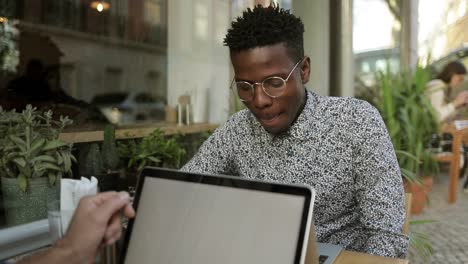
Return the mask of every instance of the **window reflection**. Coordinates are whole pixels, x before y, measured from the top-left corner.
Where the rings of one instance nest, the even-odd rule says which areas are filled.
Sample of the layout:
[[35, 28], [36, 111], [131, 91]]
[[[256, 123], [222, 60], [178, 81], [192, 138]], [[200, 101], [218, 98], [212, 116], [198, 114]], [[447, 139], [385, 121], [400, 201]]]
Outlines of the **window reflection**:
[[[30, 102], [38, 107], [49, 107], [54, 106], [58, 114], [72, 114], [63, 105], [76, 107], [76, 114], [82, 116], [85, 111], [85, 118], [75, 120], [75, 125], [109, 122], [121, 123], [121, 120], [109, 119], [104, 111], [99, 117], [100, 106], [93, 104], [93, 98], [121, 92], [129, 95], [134, 93], [144, 93], [155, 99], [158, 108], [165, 103], [167, 95], [167, 0], [107, 0], [103, 1], [81, 0], [40, 0], [36, 1], [18, 0], [2, 0], [0, 6], [0, 17], [19, 21], [18, 28], [21, 33], [17, 40], [20, 56], [16, 74], [1, 74], [0, 80], [1, 107], [21, 109]], [[129, 122], [149, 119], [135, 113], [139, 111], [131, 111], [133, 116], [128, 118]], [[162, 120], [165, 116], [159, 113], [150, 117], [151, 121]], [[28, 70], [28, 66], [31, 62], [38, 67]], [[120, 105], [113, 105], [112, 108], [119, 109]]]

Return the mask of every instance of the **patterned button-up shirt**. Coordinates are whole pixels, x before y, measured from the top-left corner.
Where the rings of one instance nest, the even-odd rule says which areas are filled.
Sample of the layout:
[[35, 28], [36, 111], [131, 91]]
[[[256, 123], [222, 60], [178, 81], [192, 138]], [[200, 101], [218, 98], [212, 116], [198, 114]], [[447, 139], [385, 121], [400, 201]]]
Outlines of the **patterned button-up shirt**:
[[315, 202], [313, 218], [318, 241], [341, 245], [347, 249], [391, 257], [405, 257], [408, 247], [408, 237], [402, 234], [402, 226], [405, 218], [404, 201], [404, 192], [399, 167], [392, 144], [385, 126], [377, 110], [366, 102], [352, 98], [326, 97], [308, 91], [305, 107], [288, 131], [280, 136], [274, 136], [268, 133], [248, 110], [243, 110], [233, 115], [223, 126], [219, 127], [201, 147], [198, 152], [182, 169], [186, 171], [236, 175], [247, 178], [288, 183], [300, 183], [314, 187], [317, 193]]

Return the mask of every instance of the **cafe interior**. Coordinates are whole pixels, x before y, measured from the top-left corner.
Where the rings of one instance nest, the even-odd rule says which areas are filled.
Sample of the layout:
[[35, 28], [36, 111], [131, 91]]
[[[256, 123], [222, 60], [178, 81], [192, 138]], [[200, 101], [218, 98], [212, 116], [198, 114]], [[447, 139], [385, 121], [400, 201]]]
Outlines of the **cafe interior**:
[[[67, 233], [61, 222], [69, 221], [78, 203], [70, 194], [79, 190], [83, 196], [108, 191], [127, 191], [132, 198], [138, 190], [138, 179], [142, 170], [149, 166], [178, 170], [193, 157], [204, 142], [235, 113], [247, 108], [230, 87], [235, 77], [229, 50], [223, 43], [231, 24], [247, 9], [256, 6], [279, 5], [301, 19], [304, 25], [304, 53], [310, 57], [311, 74], [306, 88], [322, 96], [353, 97], [367, 101], [379, 111], [391, 138], [400, 167], [405, 193], [405, 222], [402, 232], [410, 240], [406, 258], [388, 258], [343, 249], [333, 262], [309, 262], [314, 263], [468, 263], [468, 194], [468, 153], [465, 148], [468, 144], [468, 101], [453, 108], [457, 112], [441, 122], [432, 97], [427, 95], [428, 85], [441, 74], [449, 63], [456, 61], [464, 67], [468, 66], [468, 0], [332, 0], [328, 1], [292, 0], [0, 0], [0, 263], [12, 263], [47, 249]], [[101, 247], [95, 263], [122, 263], [121, 256], [125, 242]], [[450, 88], [439, 101], [449, 104], [466, 93], [468, 85], [464, 79], [466, 68], [460, 82]], [[29, 167], [11, 157], [14, 147], [20, 148], [25, 164], [31, 159], [43, 159], [42, 167]], [[31, 129], [40, 140], [51, 142], [58, 147], [38, 146], [21, 136]], [[127, 220], [123, 220], [123, 229], [125, 234]]]

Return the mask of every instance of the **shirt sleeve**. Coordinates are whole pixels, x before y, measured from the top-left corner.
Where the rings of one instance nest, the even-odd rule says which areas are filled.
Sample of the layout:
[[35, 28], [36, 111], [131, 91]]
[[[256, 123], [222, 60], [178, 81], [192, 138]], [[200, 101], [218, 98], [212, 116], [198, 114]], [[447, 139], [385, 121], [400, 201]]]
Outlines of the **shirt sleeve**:
[[204, 142], [192, 159], [181, 168], [182, 171], [186, 171], [200, 173], [225, 174], [230, 175], [235, 175], [232, 156], [233, 148], [232, 137], [231, 135], [233, 127], [232, 122], [228, 121], [227, 123], [215, 130], [213, 134]]
[[454, 104], [452, 103], [445, 103], [444, 84], [440, 83], [442, 84], [437, 83], [437, 84], [428, 88], [427, 93], [432, 106], [437, 113], [439, 121], [442, 122], [444, 121], [456, 113], [456, 109]]
[[364, 244], [364, 249], [367, 253], [390, 257], [404, 258], [408, 251], [409, 237], [401, 233], [405, 218], [404, 192], [400, 170], [393, 146], [385, 125], [380, 115], [376, 109], [367, 103], [363, 103], [362, 108], [358, 109], [355, 116], [360, 116], [355, 120], [357, 131], [355, 131], [353, 175], [355, 180], [355, 189], [358, 206], [360, 210], [360, 224], [363, 228]]

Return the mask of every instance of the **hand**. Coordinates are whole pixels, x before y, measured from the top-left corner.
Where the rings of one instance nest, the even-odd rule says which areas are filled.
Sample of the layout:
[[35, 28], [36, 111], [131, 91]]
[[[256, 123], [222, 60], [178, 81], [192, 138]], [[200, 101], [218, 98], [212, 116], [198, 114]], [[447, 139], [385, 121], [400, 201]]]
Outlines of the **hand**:
[[453, 103], [457, 109], [458, 108], [464, 106], [468, 104], [468, 91], [463, 91], [458, 94], [457, 95], [453, 102]]
[[82, 198], [74, 214], [70, 225], [63, 239], [58, 242], [59, 246], [68, 248], [72, 251], [74, 255], [84, 263], [92, 263], [95, 259], [101, 245], [110, 245], [119, 239], [121, 235], [121, 213], [130, 219], [136, 214], [130, 204], [128, 192], [107, 192]]

